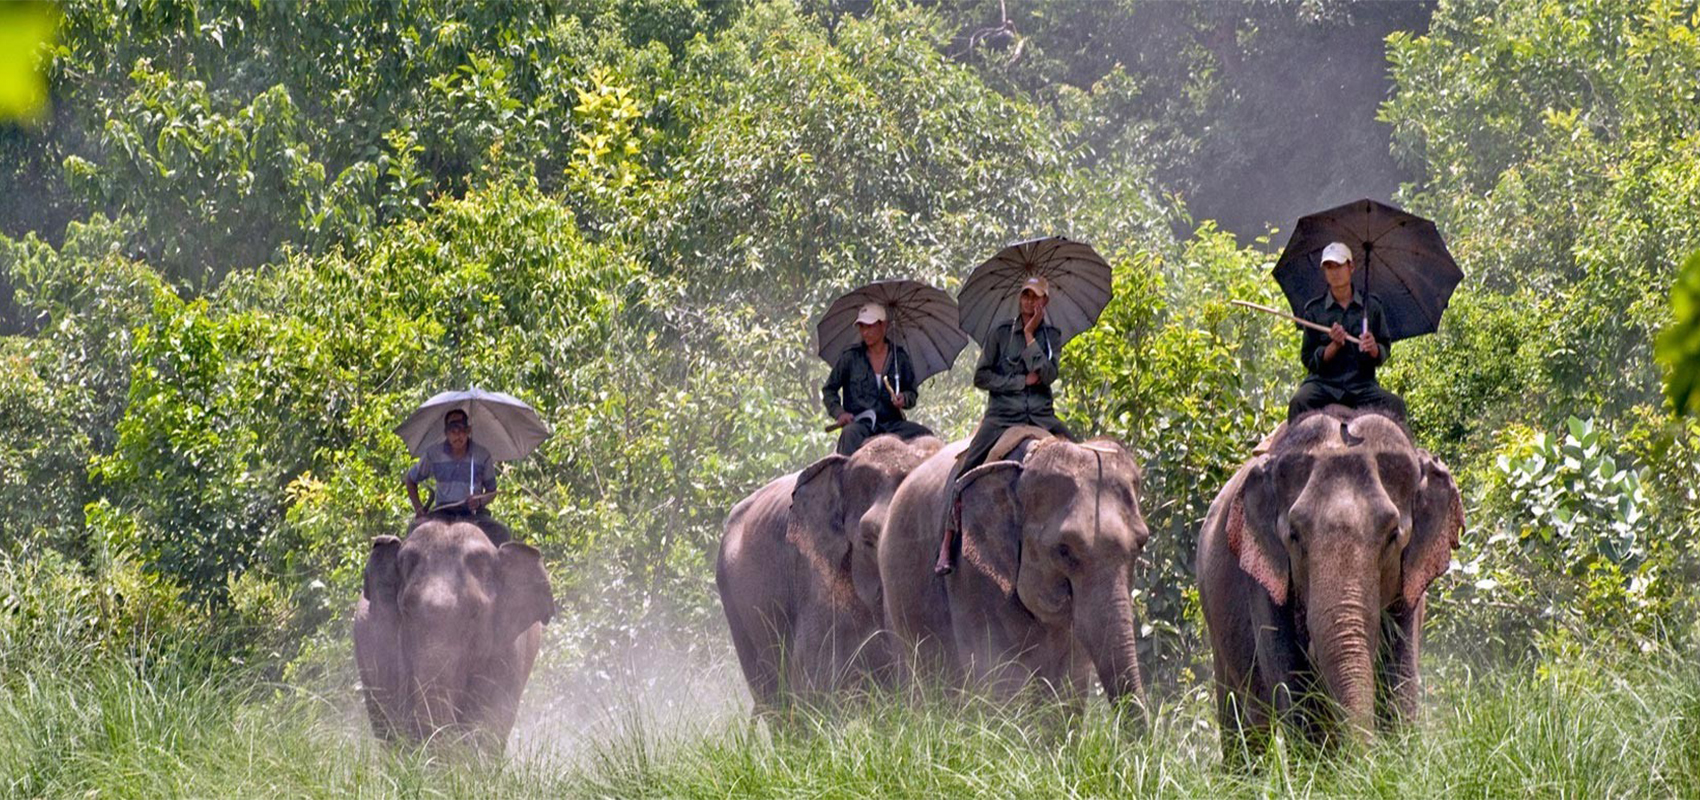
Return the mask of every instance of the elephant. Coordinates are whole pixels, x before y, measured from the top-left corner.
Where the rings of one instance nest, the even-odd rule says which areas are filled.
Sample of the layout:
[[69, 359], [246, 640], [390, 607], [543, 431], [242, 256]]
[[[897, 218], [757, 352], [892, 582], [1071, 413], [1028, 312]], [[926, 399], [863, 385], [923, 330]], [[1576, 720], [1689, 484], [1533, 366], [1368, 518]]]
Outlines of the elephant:
[[716, 566], [716, 582], [736, 651], [758, 715], [777, 711], [794, 701], [818, 699], [838, 690], [865, 686], [889, 669], [889, 648], [876, 639], [882, 627], [877, 548], [892, 494], [911, 470], [943, 445], [930, 435], [906, 441], [890, 434], [871, 438], [851, 456], [832, 454], [798, 472], [774, 480], [737, 504], [728, 516]]
[[1007, 698], [1038, 682], [1072, 703], [1082, 697], [1094, 669], [1113, 706], [1127, 700], [1142, 708], [1143, 692], [1136, 650], [1137, 630], [1130, 597], [1134, 565], [1150, 535], [1137, 500], [1142, 475], [1134, 459], [1120, 444], [1107, 438], [1077, 443], [1047, 436], [1024, 444], [1025, 456], [983, 464], [960, 477], [962, 550], [956, 571], [942, 578], [932, 572], [950, 499], [949, 482], [962, 442], [940, 451], [914, 471], [895, 494], [879, 554], [887, 624], [922, 676], [930, 674], [951, 683], [965, 681]]
[[1318, 747], [1365, 741], [1377, 726], [1390, 727], [1417, 714], [1420, 691], [1418, 664], [1427, 586], [1446, 571], [1464, 525], [1461, 498], [1451, 474], [1440, 460], [1415, 446], [1403, 425], [1375, 410], [1355, 411], [1336, 406], [1299, 418], [1261, 454], [1245, 463], [1213, 501], [1200, 533], [1197, 560], [1200, 599], [1214, 655], [1214, 679], [1224, 755], [1231, 761], [1262, 752], [1276, 724], [1284, 724]]
[[373, 731], [382, 741], [430, 741], [444, 735], [468, 740], [487, 753], [501, 753], [515, 720], [521, 696], [539, 651], [543, 626], [555, 612], [554, 598], [538, 550], [515, 541], [496, 546], [476, 524], [429, 519], [416, 525], [404, 539], [386, 535], [373, 538], [353, 623], [354, 651]]

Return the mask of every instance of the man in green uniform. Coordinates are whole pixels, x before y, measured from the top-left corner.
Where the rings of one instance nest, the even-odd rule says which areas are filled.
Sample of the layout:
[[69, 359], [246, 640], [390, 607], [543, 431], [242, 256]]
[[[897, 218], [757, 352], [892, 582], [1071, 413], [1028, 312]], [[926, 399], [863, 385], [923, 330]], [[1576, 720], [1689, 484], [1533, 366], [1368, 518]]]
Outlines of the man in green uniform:
[[867, 439], [880, 434], [894, 434], [905, 440], [933, 434], [931, 430], [904, 417], [903, 411], [914, 406], [918, 396], [912, 363], [906, 351], [888, 340], [886, 311], [881, 304], [869, 303], [860, 308], [856, 325], [862, 341], [842, 352], [821, 391], [826, 413], [842, 428], [835, 451], [846, 456], [853, 454]]
[[[1403, 421], [1406, 409], [1403, 399], [1379, 386], [1374, 371], [1389, 357], [1388, 331], [1383, 309], [1376, 297], [1357, 292], [1352, 285], [1353, 262], [1350, 248], [1336, 241], [1324, 248], [1321, 266], [1330, 289], [1308, 303], [1301, 316], [1306, 320], [1329, 328], [1327, 333], [1305, 328], [1300, 356], [1308, 374], [1289, 404], [1288, 422], [1305, 413], [1336, 403], [1350, 407], [1383, 407]], [[1348, 332], [1357, 334], [1360, 342], [1353, 346], [1347, 339]]]
[[999, 325], [984, 344], [975, 374], [975, 386], [988, 392], [988, 405], [976, 433], [958, 460], [949, 484], [954, 496], [934, 572], [942, 576], [954, 570], [956, 534], [960, 524], [960, 497], [955, 495], [955, 479], [982, 464], [1005, 430], [1018, 425], [1034, 425], [1063, 438], [1073, 438], [1064, 423], [1055, 416], [1051, 386], [1058, 374], [1062, 341], [1059, 329], [1043, 321], [1049, 294], [1048, 281], [1040, 275], [1026, 279], [1019, 297], [1019, 318]]

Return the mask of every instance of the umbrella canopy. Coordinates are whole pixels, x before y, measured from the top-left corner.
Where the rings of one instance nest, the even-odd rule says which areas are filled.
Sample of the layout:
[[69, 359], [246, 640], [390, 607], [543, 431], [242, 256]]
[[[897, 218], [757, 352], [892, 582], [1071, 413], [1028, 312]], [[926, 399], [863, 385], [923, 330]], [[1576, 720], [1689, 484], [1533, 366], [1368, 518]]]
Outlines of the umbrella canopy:
[[1378, 297], [1384, 310], [1391, 340], [1395, 341], [1435, 332], [1451, 295], [1464, 276], [1447, 249], [1434, 223], [1389, 205], [1364, 199], [1301, 218], [1273, 272], [1296, 315], [1302, 315], [1305, 305], [1328, 290], [1320, 265], [1321, 251], [1331, 242], [1340, 241], [1352, 249], [1355, 266], [1354, 287]]
[[1020, 287], [1028, 277], [1036, 275], [1046, 278], [1050, 287], [1046, 317], [1059, 331], [1064, 342], [1089, 329], [1109, 302], [1112, 290], [1112, 270], [1108, 263], [1088, 245], [1059, 236], [1020, 242], [1007, 246], [973, 271], [958, 293], [962, 329], [982, 345], [1000, 323], [1018, 317]]
[[888, 321], [887, 338], [908, 353], [918, 382], [949, 368], [969, 341], [959, 327], [957, 304], [945, 292], [914, 280], [889, 280], [866, 284], [838, 298], [821, 318], [816, 327], [817, 353], [829, 364], [835, 365], [842, 351], [862, 342], [855, 323], [860, 307], [869, 302], [885, 306]]
[[551, 435], [551, 431], [531, 407], [511, 395], [472, 388], [467, 390], [443, 392], [429, 399], [395, 430], [415, 456], [422, 456], [428, 448], [444, 441], [443, 418], [450, 410], [459, 409], [467, 413], [473, 440], [487, 449], [495, 461], [512, 461], [526, 456]]

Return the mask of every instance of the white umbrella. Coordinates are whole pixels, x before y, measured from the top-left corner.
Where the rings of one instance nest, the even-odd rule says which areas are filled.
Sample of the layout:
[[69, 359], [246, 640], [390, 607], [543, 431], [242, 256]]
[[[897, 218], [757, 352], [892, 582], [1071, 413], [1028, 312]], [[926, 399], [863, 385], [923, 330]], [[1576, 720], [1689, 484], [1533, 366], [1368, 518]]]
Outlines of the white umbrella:
[[983, 345], [998, 325], [1019, 316], [1019, 293], [1024, 282], [1034, 275], [1045, 277], [1050, 286], [1045, 315], [1048, 321], [1058, 329], [1064, 342], [1089, 329], [1110, 301], [1112, 288], [1112, 270], [1108, 263], [1087, 244], [1058, 236], [1025, 241], [1009, 245], [974, 270], [958, 292], [958, 303], [962, 329]]
[[913, 280], [890, 280], [871, 283], [853, 290], [837, 299], [822, 317], [816, 327], [817, 352], [828, 364], [835, 365], [842, 351], [861, 342], [855, 323], [860, 307], [868, 302], [885, 306], [888, 321], [887, 338], [908, 353], [918, 383], [930, 376], [947, 370], [969, 341], [958, 325], [957, 303], [941, 290]]
[[450, 410], [459, 409], [467, 414], [473, 441], [487, 449], [495, 461], [510, 461], [522, 458], [533, 451], [552, 433], [530, 406], [508, 394], [472, 388], [467, 390], [443, 392], [429, 399], [395, 430], [414, 456], [423, 456], [427, 449], [444, 441], [443, 418]]

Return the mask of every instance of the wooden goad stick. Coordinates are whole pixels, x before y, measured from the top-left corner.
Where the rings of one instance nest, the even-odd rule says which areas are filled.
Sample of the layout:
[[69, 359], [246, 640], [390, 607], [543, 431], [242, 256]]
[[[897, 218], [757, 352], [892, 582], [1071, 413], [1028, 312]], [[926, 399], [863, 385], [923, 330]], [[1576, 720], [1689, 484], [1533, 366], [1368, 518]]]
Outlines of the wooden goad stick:
[[[1330, 333], [1330, 328], [1269, 307], [1240, 300], [1232, 300], [1231, 304], [1247, 307], [1290, 320], [1302, 326], [1325, 333]], [[1361, 343], [1359, 338], [1348, 334], [1346, 340], [1355, 344]]]

